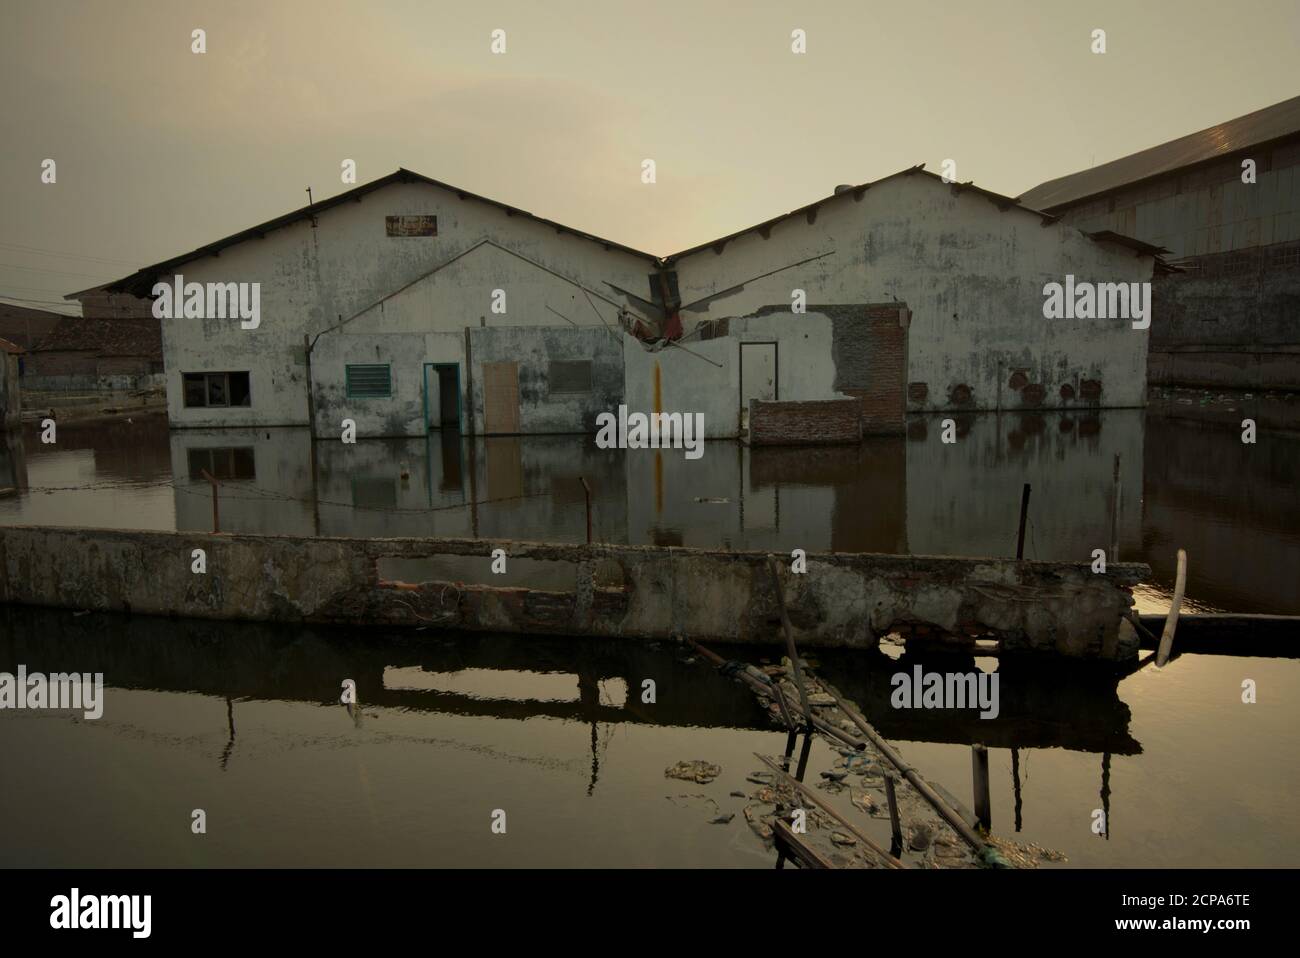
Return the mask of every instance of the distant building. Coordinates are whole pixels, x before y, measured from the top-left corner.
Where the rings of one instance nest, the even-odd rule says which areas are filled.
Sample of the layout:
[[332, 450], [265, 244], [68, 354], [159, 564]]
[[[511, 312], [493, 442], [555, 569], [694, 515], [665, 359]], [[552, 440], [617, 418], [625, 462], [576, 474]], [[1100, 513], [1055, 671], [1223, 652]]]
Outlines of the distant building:
[[39, 340], [53, 330], [66, 315], [36, 308], [26, 307], [8, 302], [0, 301], [0, 337], [14, 344], [24, 350], [31, 350]]
[[154, 319], [100, 319], [64, 316], [53, 330], [43, 337], [26, 358], [24, 387], [29, 390], [67, 391], [111, 389], [139, 389], [161, 379], [163, 370], [162, 344], [158, 321]]
[[1092, 233], [1114, 231], [1168, 249], [1181, 272], [1159, 277], [1154, 290], [1156, 319], [1151, 329], [1149, 377], [1153, 384], [1219, 387], [1300, 389], [1300, 96], [1094, 168], [1043, 183], [1019, 197], [1020, 203], [1061, 217], [1064, 222]]
[[1089, 282], [1138, 283], [1150, 280], [1157, 263], [1154, 248], [1117, 235], [1089, 236], [1001, 195], [951, 182], [915, 167], [871, 183], [839, 188], [830, 196], [764, 223], [666, 258], [654, 256], [404, 170], [152, 266], [98, 289], [148, 298], [158, 285], [192, 284], [196, 293], [259, 289], [257, 320], [177, 313], [161, 321], [170, 421], [174, 427], [312, 425], [317, 436], [338, 438], [345, 419], [355, 423], [358, 436], [420, 435], [442, 428], [485, 434], [596, 432], [596, 416], [625, 404], [640, 412], [703, 413], [709, 438], [739, 436], [752, 402], [766, 400], [766, 440], [806, 440], [824, 428], [841, 437], [864, 431], [902, 432], [907, 411], [1128, 407], [1145, 403], [1147, 332], [1126, 320], [1045, 319], [1043, 285], [1070, 276]]

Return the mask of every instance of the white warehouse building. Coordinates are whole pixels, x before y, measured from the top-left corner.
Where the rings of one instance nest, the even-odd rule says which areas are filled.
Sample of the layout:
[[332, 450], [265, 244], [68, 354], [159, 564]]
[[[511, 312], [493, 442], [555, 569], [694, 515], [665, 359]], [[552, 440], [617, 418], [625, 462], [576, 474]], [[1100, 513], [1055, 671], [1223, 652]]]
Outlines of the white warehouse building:
[[823, 200], [728, 237], [667, 257], [656, 257], [403, 170], [106, 284], [104, 290], [149, 297], [158, 283], [258, 284], [260, 316], [254, 329], [234, 318], [161, 319], [170, 422], [175, 429], [312, 424], [315, 436], [338, 439], [343, 419], [353, 420], [358, 437], [423, 435], [432, 428], [487, 434], [596, 432], [596, 415], [625, 405], [646, 412], [702, 412], [711, 439], [741, 435], [756, 399], [778, 435], [826, 432], [900, 432], [909, 411], [1138, 407], [1145, 403], [1148, 329], [1122, 318], [1045, 319], [1044, 288], [1047, 283], [1150, 283], [1161, 249], [1109, 233], [1088, 234], [996, 194], [944, 180], [917, 167], [861, 186], [841, 187]]

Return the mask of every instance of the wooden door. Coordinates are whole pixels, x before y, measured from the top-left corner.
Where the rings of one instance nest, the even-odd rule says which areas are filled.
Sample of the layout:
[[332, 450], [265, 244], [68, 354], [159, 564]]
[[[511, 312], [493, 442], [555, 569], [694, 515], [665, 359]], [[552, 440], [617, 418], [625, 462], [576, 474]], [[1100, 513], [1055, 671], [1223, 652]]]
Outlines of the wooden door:
[[484, 433], [489, 434], [516, 434], [520, 432], [519, 417], [518, 365], [514, 362], [483, 363], [484, 417]]

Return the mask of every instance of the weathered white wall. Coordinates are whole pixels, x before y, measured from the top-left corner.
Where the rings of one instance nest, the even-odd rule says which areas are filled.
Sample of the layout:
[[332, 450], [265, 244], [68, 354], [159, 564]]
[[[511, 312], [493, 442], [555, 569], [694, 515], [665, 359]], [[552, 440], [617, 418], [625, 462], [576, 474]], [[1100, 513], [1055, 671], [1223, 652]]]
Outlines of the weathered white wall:
[[[968, 191], [960, 192], [923, 173], [884, 180], [857, 197], [850, 191], [824, 201], [813, 218], [798, 215], [773, 225], [766, 240], [754, 230], [728, 241], [720, 254], [709, 246], [676, 262], [681, 299], [686, 303], [744, 282], [743, 290], [682, 316], [689, 330], [693, 320], [752, 314], [767, 305], [789, 305], [794, 288], [806, 290], [808, 305], [905, 302], [912, 311], [907, 381], [927, 383], [927, 400], [907, 403], [911, 411], [947, 409], [951, 388], [963, 383], [972, 389], [974, 409], [1018, 406], [1020, 397], [1006, 386], [1013, 368], [1030, 368], [1030, 381], [1046, 386], [1045, 406], [1066, 405], [1059, 396], [1060, 384], [1090, 378], [1102, 381], [1102, 406], [1141, 406], [1145, 401], [1147, 333], [1122, 320], [1048, 320], [1043, 317], [1043, 285], [1071, 274], [1093, 282], [1150, 281], [1153, 261], [1126, 248], [1095, 243], [1076, 229], [1058, 223], [1044, 226], [1040, 217], [1013, 207], [1002, 212], [989, 199]], [[829, 251], [826, 258], [755, 281], [750, 278]]]
[[[328, 364], [317, 377], [323, 385], [342, 372], [336, 363], [356, 345], [330, 346], [329, 341], [344, 333], [359, 335], [381, 331], [415, 334], [462, 331], [468, 325], [568, 325], [545, 308], [549, 305], [583, 327], [601, 323], [582, 294], [568, 279], [617, 299], [606, 282], [648, 296], [653, 261], [554, 228], [481, 201], [424, 183], [395, 183], [317, 214], [317, 226], [305, 219], [179, 267], [186, 282], [261, 282], [261, 323], [258, 329], [242, 330], [238, 320], [163, 319], [162, 323], [171, 422], [178, 426], [304, 424], [308, 421], [303, 340], [373, 306], [365, 316], [319, 338], [312, 359]], [[185, 409], [181, 390], [182, 372], [249, 370], [253, 405], [247, 408]], [[387, 237], [386, 215], [437, 215], [437, 237]], [[368, 427], [404, 416], [409, 427], [409, 396], [401, 398], [406, 407], [368, 419]], [[487, 239], [519, 256], [485, 245], [419, 283], [420, 278]], [[491, 291], [505, 289], [507, 314], [491, 313]], [[607, 321], [613, 321], [615, 307], [596, 301]], [[376, 307], [380, 300], [414, 283], [411, 290]], [[446, 361], [441, 354], [426, 361]]]
[[[312, 376], [316, 386], [316, 434], [323, 438], [340, 438], [344, 418], [355, 421], [357, 438], [425, 435], [423, 381], [424, 363], [456, 363], [461, 371], [462, 410], [467, 406], [463, 332], [409, 332], [372, 331], [347, 327], [347, 333], [328, 334], [319, 339], [312, 355]], [[392, 396], [388, 397], [347, 397], [344, 367], [350, 364], [390, 364]]]
[[[745, 342], [776, 342], [779, 399], [792, 401], [846, 398], [833, 389], [834, 371], [831, 349], [831, 319], [817, 311], [804, 314], [774, 312], [759, 316], [747, 316], [730, 321], [728, 336], [707, 340], [691, 339], [683, 342], [684, 349], [670, 346], [652, 353], [631, 337], [624, 337], [625, 400], [630, 412], [703, 413], [706, 438], [728, 438], [738, 436], [740, 400], [740, 343]], [[659, 401], [656, 406], [656, 375]]]

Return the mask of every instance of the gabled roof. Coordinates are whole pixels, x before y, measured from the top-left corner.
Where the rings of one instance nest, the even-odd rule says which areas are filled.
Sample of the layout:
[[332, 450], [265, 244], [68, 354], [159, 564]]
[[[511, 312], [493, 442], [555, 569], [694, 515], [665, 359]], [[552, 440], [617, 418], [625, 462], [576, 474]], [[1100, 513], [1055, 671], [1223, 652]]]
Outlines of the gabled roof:
[[99, 356], [127, 356], [144, 357], [157, 361], [163, 360], [160, 323], [157, 319], [93, 319], [70, 317], [62, 319], [31, 351], [35, 353], [58, 351], [90, 351]]
[[601, 245], [606, 249], [616, 249], [657, 264], [659, 259], [653, 255], [535, 215], [529, 212], [399, 167], [395, 172], [322, 201], [316, 202], [223, 238], [191, 251], [143, 268], [126, 277], [67, 295], [64, 299], [77, 299], [86, 294], [100, 292], [129, 292], [139, 296], [147, 296], [159, 276], [167, 275], [174, 267], [217, 253], [226, 248], [254, 238], [262, 238], [272, 231], [315, 216], [322, 212], [349, 201], [359, 201], [363, 196], [394, 183], [422, 183], [445, 189], [463, 199], [472, 199], [506, 211], [508, 215], [517, 215]]
[[819, 207], [844, 195], [851, 194], [855, 199], [859, 199], [870, 189], [893, 179], [920, 174], [947, 186], [955, 193], [967, 191], [987, 198], [1000, 210], [1017, 209], [1035, 216], [1045, 223], [1053, 222], [1059, 218], [1025, 205], [1014, 198], [1008, 197], [974, 186], [973, 181], [961, 183], [947, 181], [938, 174], [925, 170], [923, 163], [878, 179], [854, 186], [839, 187], [833, 194], [799, 208], [709, 242], [704, 243], [664, 258], [664, 263], [669, 264], [706, 249], [712, 248], [719, 252], [732, 240], [752, 232], [758, 232], [764, 236], [774, 226], [793, 217], [814, 213]]
[[[158, 278], [167, 275], [176, 267], [253, 238], [261, 238], [272, 231], [318, 214], [350, 200], [359, 201], [362, 196], [396, 182], [417, 182], [436, 186], [454, 193], [463, 199], [473, 199], [546, 225], [555, 229], [644, 259], [654, 267], [667, 267], [688, 256], [709, 248], [719, 251], [731, 240], [751, 232], [767, 233], [774, 225], [796, 216], [813, 214], [817, 208], [848, 193], [859, 199], [868, 189], [893, 179], [918, 174], [944, 184], [955, 193], [968, 191], [987, 199], [1001, 211], [1014, 210], [1036, 216], [1043, 224], [1054, 222], [1059, 218], [1028, 205], [1023, 201], [974, 186], [973, 182], [949, 182], [937, 174], [924, 170], [924, 163], [866, 183], [837, 189], [832, 195], [731, 234], [662, 258], [555, 222], [404, 169], [330, 198], [304, 207], [183, 254], [141, 269], [121, 279], [67, 295], [67, 300], [109, 292], [125, 292], [147, 297]], [[1114, 242], [1118, 234], [1109, 234], [1107, 238]]]
[[1050, 211], [1134, 183], [1300, 134], [1300, 95], [1265, 108], [1168, 142], [1077, 173], [1050, 180], [1019, 196], [1021, 202], [1036, 208]]

